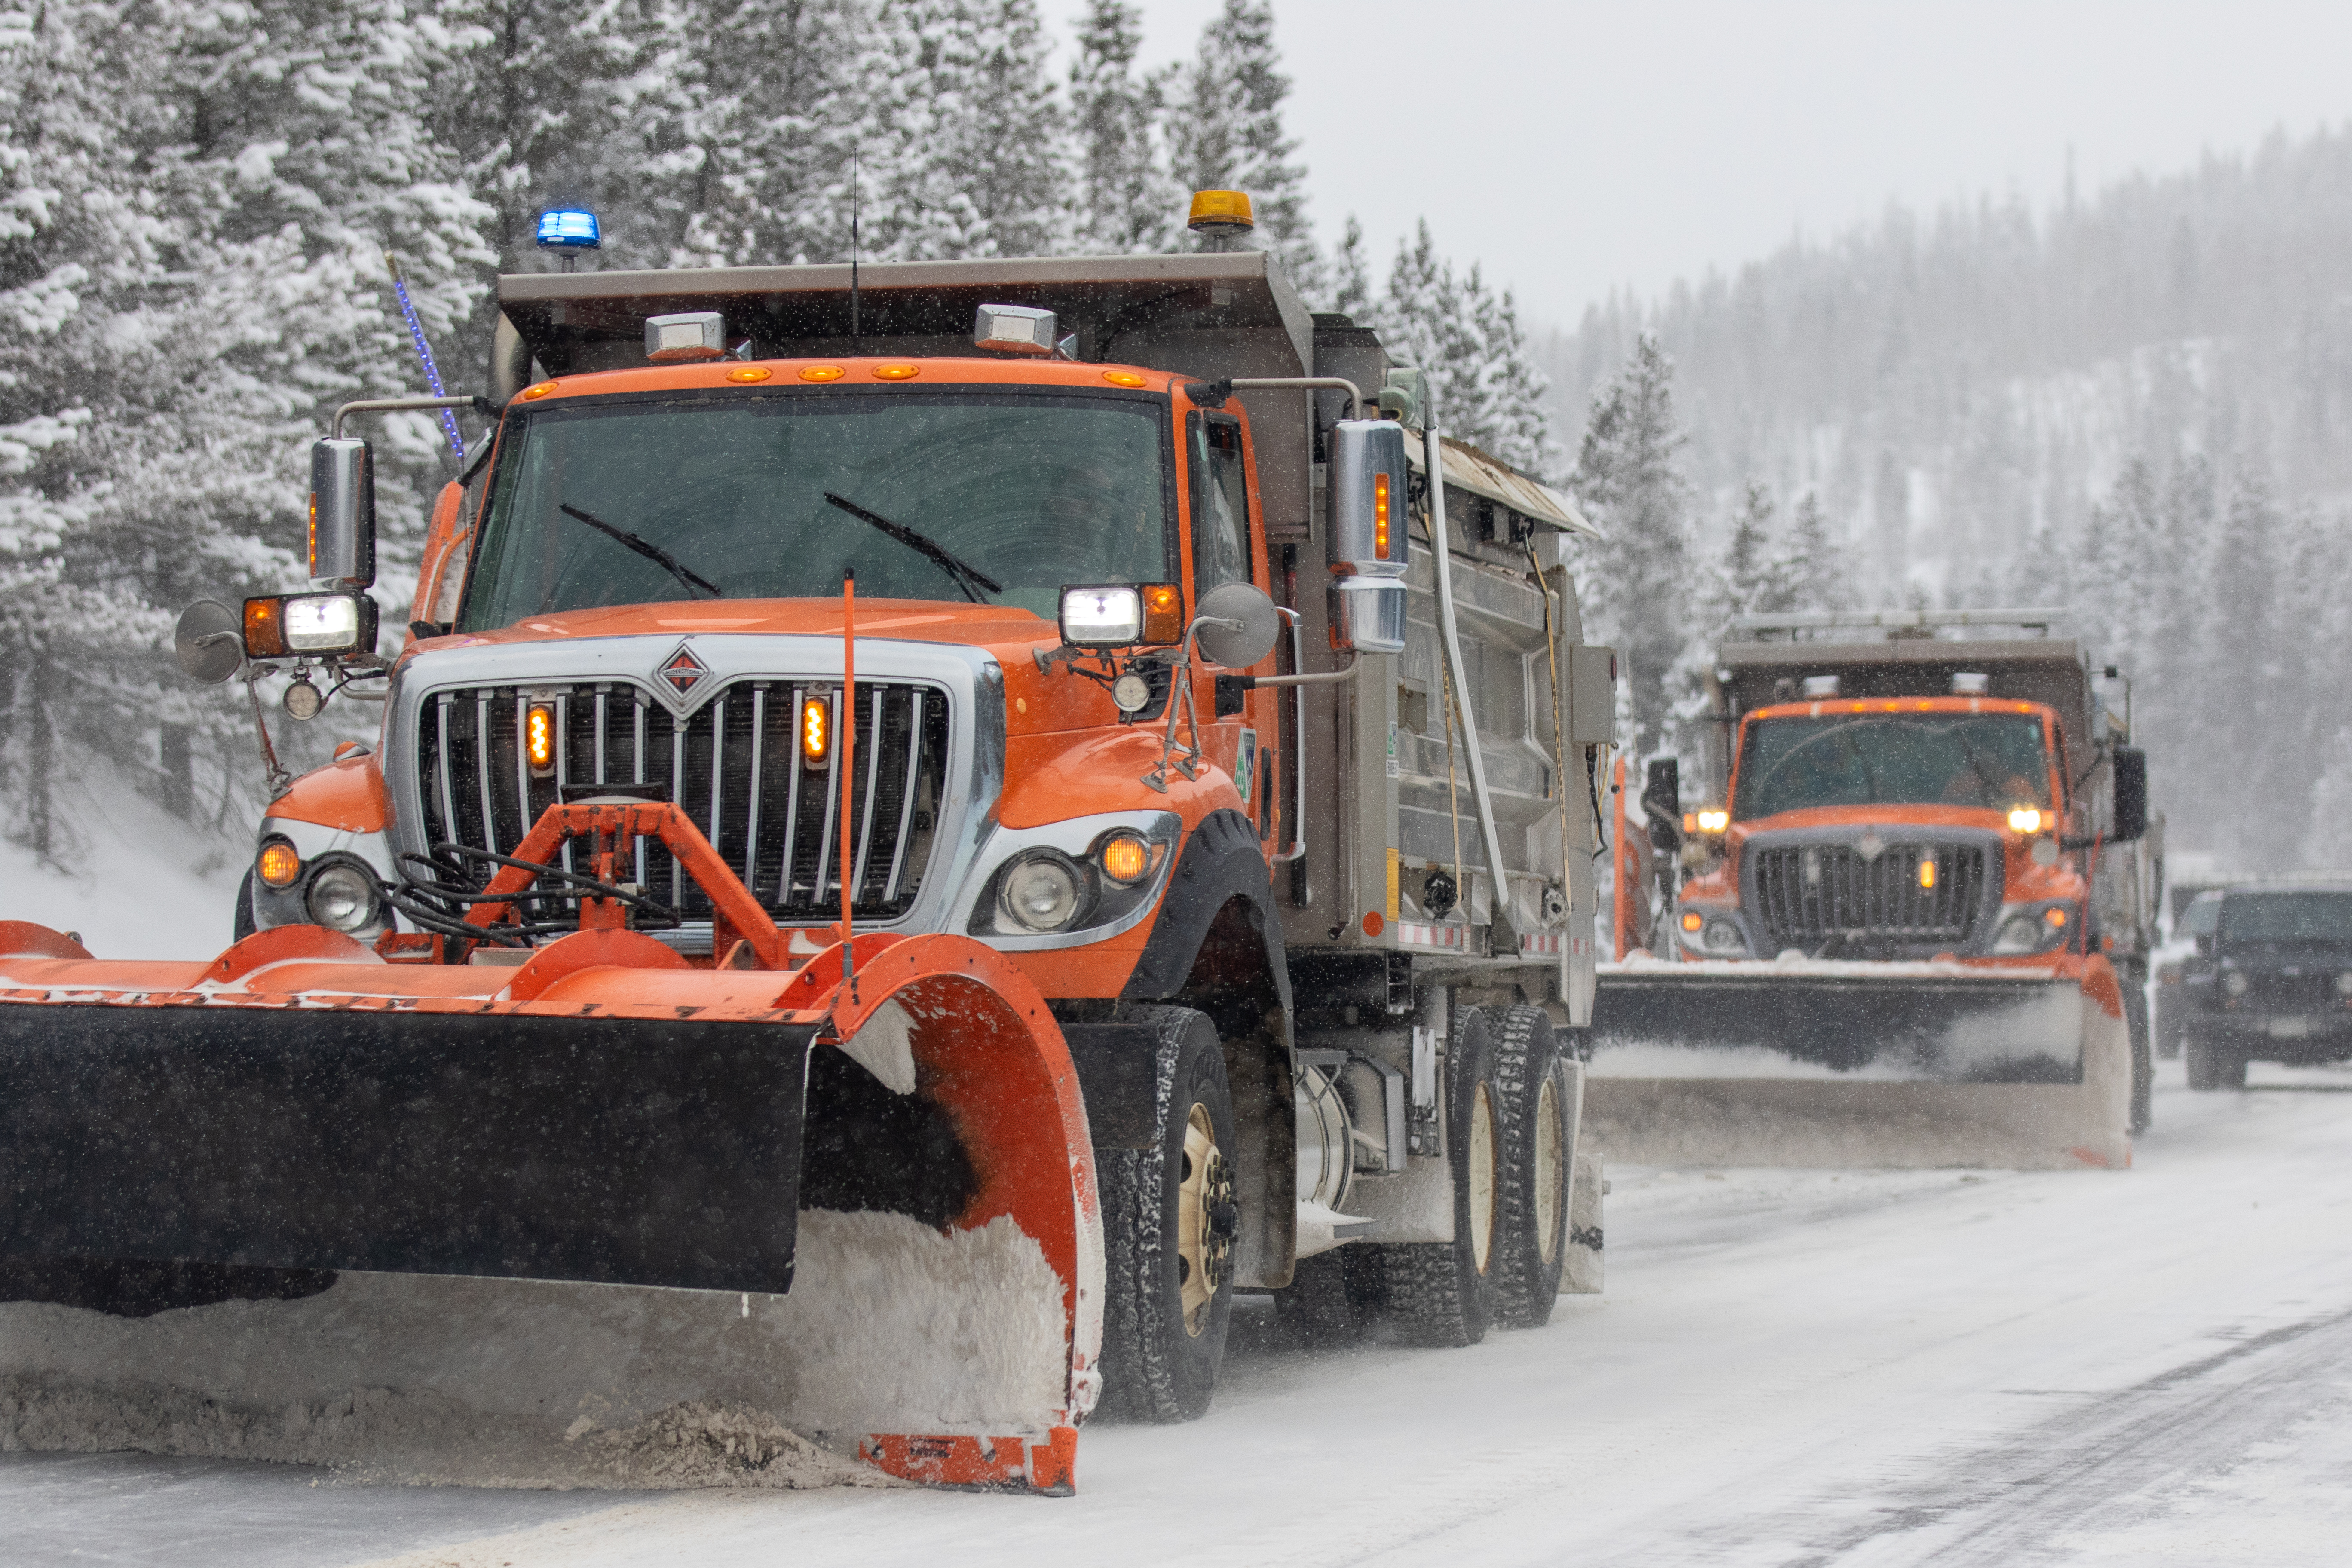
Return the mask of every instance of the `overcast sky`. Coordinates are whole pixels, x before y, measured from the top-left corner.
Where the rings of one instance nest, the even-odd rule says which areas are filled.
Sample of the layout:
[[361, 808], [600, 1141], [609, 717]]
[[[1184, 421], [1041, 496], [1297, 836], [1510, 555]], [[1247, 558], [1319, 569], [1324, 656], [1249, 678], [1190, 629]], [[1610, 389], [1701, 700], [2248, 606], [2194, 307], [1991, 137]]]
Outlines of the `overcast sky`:
[[[2019, 191], [2041, 206], [2063, 194], [2070, 149], [2083, 191], [2136, 169], [2162, 172], [2191, 166], [2204, 151], [2244, 151], [2276, 126], [2299, 133], [2352, 120], [2352, 5], [2089, 0], [1842, 3], [1781, 0], [1586, 3], [1536, 0], [1275, 0], [1281, 47], [1295, 84], [1288, 121], [1310, 171], [1311, 206], [1327, 244], [1355, 212], [1382, 264], [1419, 216], [1430, 219], [1443, 249], [1516, 288], [1528, 318], [1571, 325], [1589, 300], [1618, 285], [1650, 294], [1674, 280], [1764, 254], [1796, 232], [1821, 237], [1875, 215], [1890, 198], [1927, 208], [1955, 197]], [[1219, 0], [1142, 0], [1150, 59], [1187, 57]], [[1077, 0], [1046, 0], [1066, 23], [1084, 9]]]

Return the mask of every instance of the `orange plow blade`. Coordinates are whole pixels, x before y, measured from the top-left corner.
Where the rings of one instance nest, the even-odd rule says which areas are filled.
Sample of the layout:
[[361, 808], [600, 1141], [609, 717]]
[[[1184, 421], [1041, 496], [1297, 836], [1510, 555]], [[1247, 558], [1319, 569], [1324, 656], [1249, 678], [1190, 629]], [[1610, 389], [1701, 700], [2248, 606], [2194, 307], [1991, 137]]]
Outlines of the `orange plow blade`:
[[[207, 964], [101, 962], [43, 927], [0, 923], [0, 1447], [189, 1453], [333, 1464], [359, 1477], [480, 1485], [793, 1486], [865, 1479], [1069, 1492], [1078, 1425], [1097, 1396], [1103, 1265], [1093, 1165], [1074, 1068], [1043, 998], [994, 951], [958, 936], [859, 937], [849, 983], [837, 944], [789, 973], [757, 966], [785, 942], [754, 906], [730, 909], [749, 967], [696, 968], [643, 933], [605, 926], [556, 938], [515, 964], [396, 963], [316, 927], [264, 931]], [[556, 806], [523, 857], [542, 859], [561, 836], [656, 831], [692, 866], [691, 826], [664, 806]]]

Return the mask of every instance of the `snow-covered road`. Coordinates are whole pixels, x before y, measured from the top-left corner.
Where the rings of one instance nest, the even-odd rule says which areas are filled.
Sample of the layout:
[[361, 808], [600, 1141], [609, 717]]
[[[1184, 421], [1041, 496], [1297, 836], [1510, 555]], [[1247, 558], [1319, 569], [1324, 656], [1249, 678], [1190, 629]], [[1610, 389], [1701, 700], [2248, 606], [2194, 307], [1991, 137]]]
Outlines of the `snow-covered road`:
[[11, 1563], [535, 1564], [1083, 1564], [1223, 1563], [2028, 1564], [2343, 1563], [2352, 1536], [2352, 1072], [2256, 1069], [2246, 1095], [2191, 1095], [2165, 1063], [2153, 1132], [2127, 1174], [1612, 1171], [1607, 1296], [1565, 1300], [1551, 1326], [1455, 1352], [1370, 1348], [1309, 1355], [1276, 1345], [1265, 1313], [1245, 1313], [1215, 1410], [1187, 1428], [1089, 1427], [1073, 1500], [887, 1491], [634, 1496], [355, 1488], [292, 1468], [112, 1457], [0, 1457], [0, 1555]]

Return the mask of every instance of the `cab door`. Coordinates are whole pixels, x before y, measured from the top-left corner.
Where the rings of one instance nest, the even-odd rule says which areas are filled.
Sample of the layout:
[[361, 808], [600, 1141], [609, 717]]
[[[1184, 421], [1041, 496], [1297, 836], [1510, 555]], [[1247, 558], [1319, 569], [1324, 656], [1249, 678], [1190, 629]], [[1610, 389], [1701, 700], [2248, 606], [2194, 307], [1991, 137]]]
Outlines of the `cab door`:
[[[1186, 434], [1194, 611], [1206, 593], [1225, 583], [1238, 581], [1266, 587], [1256, 489], [1244, 421], [1231, 413], [1195, 408], [1187, 416]], [[1275, 692], [1230, 690], [1221, 700], [1213, 672], [1201, 677], [1194, 695], [1204, 727], [1203, 748], [1212, 761], [1233, 776], [1263, 846], [1271, 846], [1281, 826], [1277, 781], [1284, 760], [1275, 754]]]

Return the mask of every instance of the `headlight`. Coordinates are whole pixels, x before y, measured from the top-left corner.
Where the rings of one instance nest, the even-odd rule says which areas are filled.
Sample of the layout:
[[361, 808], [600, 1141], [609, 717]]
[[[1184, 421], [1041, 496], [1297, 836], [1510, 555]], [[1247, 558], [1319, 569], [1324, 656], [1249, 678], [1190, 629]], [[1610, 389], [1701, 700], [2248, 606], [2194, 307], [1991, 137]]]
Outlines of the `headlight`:
[[243, 635], [247, 655], [259, 659], [305, 654], [353, 654], [373, 652], [377, 639], [378, 608], [372, 597], [358, 593], [261, 596], [244, 601]]
[[2070, 934], [2073, 918], [2068, 905], [2053, 904], [2016, 910], [2006, 914], [1995, 936], [1990, 952], [1998, 955], [2029, 954], [2052, 951], [2063, 945]]
[[2249, 989], [2250, 982], [2244, 973], [2232, 971], [2223, 978], [2223, 988], [2228, 994], [2233, 997], [2242, 995]]
[[2023, 835], [2037, 833], [2042, 826], [2042, 814], [2037, 807], [2020, 805], [2010, 810], [2007, 817], [2008, 825], [2011, 831]]
[[287, 647], [293, 651], [339, 651], [357, 647], [362, 628], [362, 616], [356, 596], [342, 595], [289, 596], [284, 606], [284, 632]]
[[1124, 647], [1139, 641], [1143, 629], [1144, 613], [1141, 590], [1135, 585], [1065, 586], [1060, 598], [1059, 628], [1064, 644], [1083, 647]]
[[1087, 901], [1087, 882], [1082, 869], [1057, 851], [1033, 851], [1016, 859], [1003, 874], [998, 899], [999, 911], [1014, 926], [1041, 933], [1061, 931], [1076, 923]]
[[374, 879], [363, 869], [347, 861], [331, 861], [313, 873], [305, 894], [305, 907], [313, 923], [349, 935], [380, 923], [378, 892]]
[[1715, 957], [1745, 957], [1748, 952], [1747, 940], [1736, 921], [1719, 915], [1710, 915], [1698, 908], [1684, 908], [1677, 920], [1685, 945], [1693, 951]]

